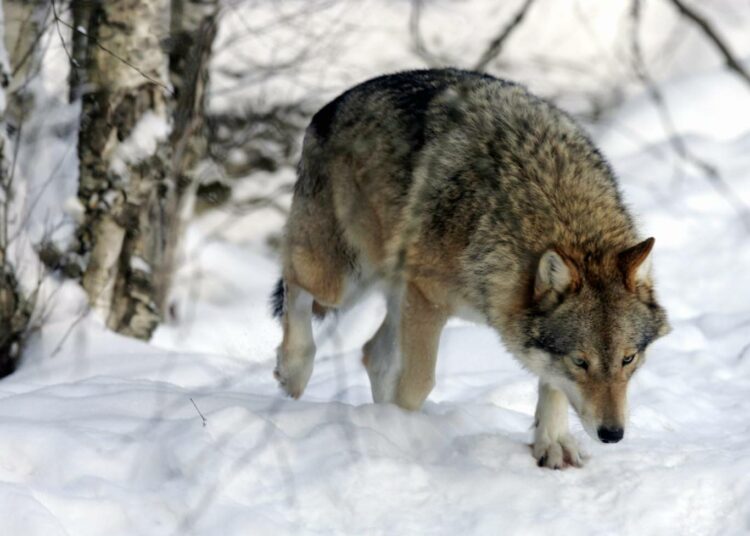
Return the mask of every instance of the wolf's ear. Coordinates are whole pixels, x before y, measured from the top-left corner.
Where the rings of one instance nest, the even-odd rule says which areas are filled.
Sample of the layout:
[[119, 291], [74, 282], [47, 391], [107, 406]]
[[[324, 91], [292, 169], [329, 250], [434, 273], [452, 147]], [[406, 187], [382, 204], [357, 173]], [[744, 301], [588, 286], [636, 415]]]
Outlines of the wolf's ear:
[[534, 295], [536, 299], [540, 298], [549, 290], [553, 290], [559, 293], [563, 293], [570, 288], [576, 286], [579, 278], [578, 272], [573, 263], [566, 258], [561, 253], [554, 249], [548, 249], [541, 257], [539, 261], [535, 279], [534, 290]]
[[656, 240], [652, 237], [636, 245], [621, 252], [618, 256], [618, 264], [623, 277], [624, 284], [629, 291], [635, 292], [639, 283], [649, 284], [651, 275], [651, 258], [650, 253]]

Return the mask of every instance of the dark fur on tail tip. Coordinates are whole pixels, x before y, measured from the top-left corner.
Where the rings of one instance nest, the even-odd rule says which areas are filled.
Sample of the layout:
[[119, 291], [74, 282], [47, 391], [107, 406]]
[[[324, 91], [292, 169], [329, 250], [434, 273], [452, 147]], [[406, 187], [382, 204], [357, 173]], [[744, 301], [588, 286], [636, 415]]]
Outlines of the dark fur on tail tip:
[[283, 279], [279, 279], [275, 286], [270, 298], [272, 314], [275, 318], [281, 318], [283, 314], [284, 310], [284, 300], [285, 288], [284, 284]]

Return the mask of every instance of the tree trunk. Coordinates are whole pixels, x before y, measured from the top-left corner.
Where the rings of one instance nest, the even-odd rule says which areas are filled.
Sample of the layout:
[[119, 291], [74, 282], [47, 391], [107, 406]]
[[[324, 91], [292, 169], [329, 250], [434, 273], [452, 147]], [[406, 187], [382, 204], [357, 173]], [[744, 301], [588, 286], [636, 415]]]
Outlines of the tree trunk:
[[[69, 101], [73, 102], [81, 98], [86, 79], [86, 72], [89, 61], [89, 40], [86, 33], [79, 31], [71, 31], [71, 63], [69, 77]], [[88, 0], [86, 1], [76, 1], [71, 1], [72, 23], [73, 28], [78, 29], [88, 29], [97, 23], [92, 19], [98, 12], [93, 8], [96, 2]]]
[[187, 216], [185, 208], [192, 208], [197, 184], [197, 174], [200, 162], [206, 158], [208, 141], [205, 122], [206, 88], [208, 84], [211, 49], [216, 33], [217, 0], [172, 0], [171, 40], [170, 53], [170, 79], [175, 92], [173, 113], [173, 128], [170, 139], [173, 153], [171, 170], [178, 188], [174, 210], [178, 217], [170, 227], [165, 258], [167, 263], [162, 287], [157, 292], [163, 310], [167, 306], [166, 302], [183, 225]]
[[[8, 227], [10, 206], [12, 199], [12, 185], [6, 150], [8, 145], [5, 133], [4, 109], [0, 113], [0, 127], [3, 131], [0, 135], [0, 193], [2, 205], [2, 212], [0, 216], [0, 377], [10, 374], [14, 369], [20, 355], [21, 343], [28, 324], [31, 312], [26, 305], [15, 275], [15, 270], [9, 261], [7, 253], [9, 231]], [[7, 80], [6, 64], [1, 65], [3, 80]], [[3, 47], [2, 53], [4, 57], [5, 51]]]
[[[87, 85], [83, 98], [78, 150], [80, 170], [78, 197], [85, 208], [84, 222], [79, 229], [80, 252], [88, 258], [82, 281], [92, 306], [102, 314], [110, 328], [141, 338], [149, 337], [159, 319], [159, 308], [153, 297], [154, 279], [160, 276], [160, 229], [165, 217], [163, 213], [175, 189], [169, 183], [169, 147], [167, 143], [168, 60], [160, 45], [167, 37], [169, 9], [168, 0], [135, 0], [127, 3], [100, 1], [93, 3], [86, 30], [88, 45], [85, 74]], [[126, 294], [135, 301], [124, 310], [120, 302]]]
[[[28, 22], [37, 14], [38, 2], [6, 2], [5, 4], [20, 8], [13, 12], [18, 18], [6, 20], [0, 8], [0, 20], [9, 22], [0, 27], [2, 34], [0, 41], [0, 160], [0, 377], [10, 374], [16, 367], [27, 332], [34, 302], [33, 297], [26, 296], [16, 277], [16, 267], [12, 264], [8, 254], [10, 215], [14, 191], [13, 172], [9, 165], [10, 141], [7, 136], [6, 112], [21, 104], [5, 98], [12, 81], [11, 65], [6, 48], [6, 43], [13, 43], [19, 45], [13, 48], [9, 47], [12, 52], [11, 58], [18, 60], [31, 54], [31, 50], [24, 54], [28, 41], [22, 38], [18, 21]], [[27, 10], [19, 9], [26, 6]], [[29, 18], [22, 17], [25, 13]]]
[[[165, 0], [134, 0], [128, 3], [99, 1], [93, 5], [86, 34], [88, 43], [86, 75], [88, 92], [84, 93], [79, 143], [80, 177], [78, 196], [85, 208], [85, 220], [79, 229], [79, 246], [87, 262], [82, 281], [90, 302], [106, 319], [109, 328], [131, 336], [148, 339], [163, 315], [181, 224], [181, 210], [199, 150], [195, 148], [202, 126], [203, 90], [215, 27], [213, 20], [217, 2], [180, 2]], [[180, 21], [192, 21], [185, 14], [195, 12], [198, 7], [207, 12], [192, 25]], [[182, 10], [177, 22], [168, 16], [176, 3]], [[188, 34], [180, 47], [175, 26], [179, 21], [178, 29]], [[162, 48], [163, 43], [172, 44], [169, 58]]]
[[36, 75], [41, 67], [38, 43], [46, 28], [45, 26], [51, 15], [51, 6], [47, 0], [3, 0], [4, 28], [3, 41], [7, 52], [9, 71], [4, 75], [8, 85], [5, 90], [8, 100], [4, 120], [14, 128], [18, 129], [33, 106], [32, 95], [24, 89], [29, 79]]

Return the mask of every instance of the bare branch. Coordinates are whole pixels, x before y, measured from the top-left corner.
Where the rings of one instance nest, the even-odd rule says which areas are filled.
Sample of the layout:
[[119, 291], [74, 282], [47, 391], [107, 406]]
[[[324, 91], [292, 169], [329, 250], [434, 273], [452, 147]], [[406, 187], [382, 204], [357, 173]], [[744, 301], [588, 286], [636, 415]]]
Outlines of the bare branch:
[[640, 0], [633, 0], [631, 6], [632, 30], [631, 39], [631, 50], [636, 74], [645, 87], [656, 107], [663, 125], [669, 136], [669, 142], [675, 152], [681, 160], [694, 166], [702, 172], [709, 182], [728, 203], [736, 210], [743, 225], [750, 231], [750, 210], [741, 199], [724, 180], [716, 166], [693, 153], [677, 131], [666, 101], [661, 91], [647, 70], [641, 47], [638, 33], [640, 25]]
[[58, 34], [62, 47], [65, 53], [68, 57], [71, 65], [71, 69], [77, 68], [78, 66], [69, 51], [61, 31], [60, 26], [60, 18], [57, 11], [55, 0], [51, 0], [51, 5], [55, 21], [56, 30]]
[[699, 14], [680, 0], [670, 0], [680, 13], [681, 15], [690, 20], [701, 29], [706, 36], [716, 47], [723, 57], [728, 68], [736, 73], [750, 84], [750, 74], [737, 59], [724, 40], [711, 25], [706, 18]]
[[414, 51], [428, 66], [433, 67], [438, 66], [444, 63], [442, 60], [430, 52], [424, 42], [421, 32], [421, 20], [423, 0], [412, 0], [411, 5], [412, 6], [409, 21], [409, 28], [411, 36], [412, 44]]
[[503, 46], [507, 40], [519, 26], [527, 14], [534, 0], [526, 0], [521, 8], [503, 29], [497, 37], [493, 39], [486, 50], [475, 65], [474, 69], [480, 71], [485, 69], [487, 65], [499, 55]]
[[[32, 41], [24, 52], [17, 61], [12, 64], [11, 78], [14, 78], [23, 68], [31, 57], [48, 28], [48, 24], [47, 21], [51, 7], [48, 7], [40, 24]], [[31, 31], [27, 29], [29, 21], [25, 20], [22, 25], [22, 31]], [[20, 46], [20, 38], [21, 32], [19, 32], [18, 40], [15, 46]], [[15, 52], [14, 50], [13, 56], [15, 56]]]

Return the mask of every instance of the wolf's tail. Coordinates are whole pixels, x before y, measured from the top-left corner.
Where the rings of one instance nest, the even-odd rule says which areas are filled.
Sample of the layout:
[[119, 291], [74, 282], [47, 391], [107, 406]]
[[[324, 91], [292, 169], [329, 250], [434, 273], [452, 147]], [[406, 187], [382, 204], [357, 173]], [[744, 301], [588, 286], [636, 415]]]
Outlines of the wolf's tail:
[[271, 309], [273, 317], [278, 318], [282, 318], [284, 311], [284, 302], [285, 286], [282, 278], [280, 278], [277, 282], [271, 295], [270, 298]]
[[[285, 285], [283, 279], [279, 278], [270, 297], [270, 303], [272, 316], [276, 318], [280, 318], [284, 315], [285, 301]], [[330, 310], [330, 309], [314, 301], [312, 307], [313, 314], [316, 318], [321, 319], [325, 317]]]

